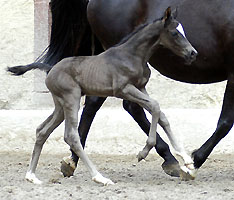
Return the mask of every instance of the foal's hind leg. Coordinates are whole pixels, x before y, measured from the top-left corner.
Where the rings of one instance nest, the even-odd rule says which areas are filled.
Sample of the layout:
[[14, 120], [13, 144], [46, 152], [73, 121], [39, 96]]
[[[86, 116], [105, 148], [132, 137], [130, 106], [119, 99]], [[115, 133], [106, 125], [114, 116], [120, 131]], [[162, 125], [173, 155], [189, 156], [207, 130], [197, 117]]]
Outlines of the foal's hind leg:
[[[85, 147], [85, 144], [88, 133], [94, 118], [97, 112], [100, 108], [106, 99], [107, 98], [102, 97], [90, 96], [86, 96], [85, 101], [85, 106], [82, 113], [78, 129], [78, 131], [81, 141], [83, 148]], [[68, 157], [63, 158], [61, 166], [61, 171], [65, 177], [69, 177], [72, 176], [77, 165], [79, 158], [71, 149], [72, 155]]]
[[64, 140], [83, 162], [92, 176], [92, 180], [98, 183], [103, 183], [101, 184], [105, 185], [114, 184], [111, 180], [104, 177], [97, 171], [95, 166], [94, 165], [90, 160], [84, 151], [80, 141], [80, 137], [77, 133], [78, 119], [78, 113], [80, 105], [81, 91], [79, 88], [73, 88], [73, 91], [68, 93], [63, 96], [64, 103], [63, 101], [63, 106], [65, 117], [65, 129]]
[[49, 136], [57, 126], [59, 126], [63, 120], [64, 119], [63, 110], [59, 103], [57, 102], [55, 98], [54, 99], [55, 105], [55, 109], [53, 113], [37, 128], [36, 135], [36, 140], [33, 151], [31, 160], [28, 171], [27, 172], [25, 178], [29, 181], [36, 184], [40, 184], [42, 183], [35, 175], [35, 173], [38, 162], [41, 152], [43, 146], [45, 142]]

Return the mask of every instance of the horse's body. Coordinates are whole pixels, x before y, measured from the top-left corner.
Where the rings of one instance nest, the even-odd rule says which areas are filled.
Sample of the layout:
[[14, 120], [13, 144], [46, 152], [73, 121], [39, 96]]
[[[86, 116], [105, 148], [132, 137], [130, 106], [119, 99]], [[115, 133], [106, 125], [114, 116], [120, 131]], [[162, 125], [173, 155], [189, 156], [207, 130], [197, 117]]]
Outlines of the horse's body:
[[[126, 34], [140, 24], [151, 21], [154, 17], [158, 17], [168, 5], [173, 5], [177, 7], [179, 11], [178, 18], [183, 24], [188, 38], [198, 51], [199, 55], [196, 61], [189, 66], [185, 65], [179, 57], [174, 56], [171, 52], [166, 49], [161, 48], [157, 49], [150, 59], [149, 63], [162, 74], [173, 79], [184, 82], [193, 83], [212, 83], [227, 80], [227, 84], [223, 102], [222, 110], [216, 130], [210, 138], [197, 150], [193, 154], [195, 166], [199, 168], [205, 161], [219, 141], [228, 134], [233, 125], [234, 119], [234, 54], [234, 1], [230, 0], [225, 1], [217, 0], [210, 1], [206, 0], [199, 0], [195, 1], [189, 0], [166, 0], [162, 1], [158, 0], [134, 0], [130, 1], [118, 0], [90, 0], [87, 12], [90, 25], [93, 31], [98, 37], [105, 48], [108, 48], [116, 43]], [[145, 119], [144, 114], [133, 111], [137, 108], [125, 101], [125, 107], [133, 116], [144, 130], [148, 125], [144, 124]]]
[[[211, 83], [226, 80], [232, 59], [233, 51], [233, 45], [234, 37], [232, 33], [234, 32], [234, 15], [233, 11], [234, 7], [234, 2], [230, 0], [224, 2], [220, 0], [207, 1], [199, 0], [195, 2], [190, 0], [180, 1], [182, 0], [164, 0], [166, 1], [152, 0], [145, 1], [139, 0], [134, 0], [126, 2], [125, 0], [108, 0], [108, 4], [105, 0], [91, 0], [88, 5], [87, 13], [89, 22], [93, 31], [98, 37], [105, 48], [111, 47], [129, 32], [142, 23], [150, 22], [153, 19], [160, 16], [164, 9], [170, 5], [177, 6], [179, 11], [178, 19], [183, 23], [188, 38], [194, 46], [198, 49], [199, 55], [198, 59], [190, 66], [184, 65], [183, 61], [167, 50], [162, 48], [156, 50], [154, 55], [150, 58], [150, 64], [162, 74], [173, 79], [185, 82], [194, 83]], [[170, 59], [167, 58], [169, 54]]]
[[82, 95], [113, 96], [137, 103], [150, 112], [152, 116], [152, 121], [148, 138], [145, 146], [138, 156], [139, 161], [145, 158], [156, 143], [156, 134], [157, 124], [159, 123], [165, 131], [171, 143], [175, 150], [183, 159], [185, 164], [182, 168], [185, 172], [186, 178], [188, 173], [194, 178], [194, 168], [192, 159], [185, 151], [182, 144], [178, 143], [170, 128], [169, 122], [165, 116], [161, 111], [157, 102], [149, 97], [145, 88], [150, 76], [150, 70], [147, 64], [148, 60], [157, 47], [161, 45], [172, 50], [175, 53], [190, 63], [195, 59], [197, 52], [190, 44], [182, 32], [182, 26], [175, 20], [171, 14], [170, 8], [168, 8], [165, 13], [163, 18], [143, 26], [128, 37], [125, 41], [114, 47], [110, 48], [103, 53], [95, 56], [82, 56], [65, 58], [59, 62], [51, 69], [50, 65], [34, 63], [30, 65], [19, 67], [29, 69], [37, 68], [49, 71], [46, 81], [47, 87], [52, 94], [55, 106], [54, 112], [37, 128], [36, 140], [29, 169], [26, 175], [26, 179], [34, 183], [40, 184], [41, 182], [35, 175], [36, 168], [43, 145], [54, 129], [58, 126], [65, 120], [65, 131], [64, 136], [65, 142], [69, 144], [70, 148], [81, 158], [89, 171], [94, 181], [106, 185], [114, 183], [112, 181], [102, 176], [96, 169], [83, 150], [78, 134], [76, 132], [78, 124], [78, 113], [80, 105], [80, 99]]

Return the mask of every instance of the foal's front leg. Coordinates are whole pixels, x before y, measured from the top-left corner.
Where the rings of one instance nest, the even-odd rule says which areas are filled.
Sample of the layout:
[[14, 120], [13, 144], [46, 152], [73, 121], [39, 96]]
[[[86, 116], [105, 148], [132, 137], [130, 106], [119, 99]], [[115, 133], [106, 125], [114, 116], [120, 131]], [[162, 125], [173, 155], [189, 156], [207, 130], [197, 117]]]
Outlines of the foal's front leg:
[[150, 98], [147, 93], [145, 89], [146, 88], [143, 88], [140, 90], [133, 85], [129, 84], [122, 90], [122, 92], [120, 96], [124, 99], [134, 102], [138, 104], [144, 108], [151, 113], [152, 117], [152, 121], [151, 124], [148, 138], [146, 142], [146, 146], [144, 147], [142, 151], [139, 152], [138, 157], [138, 161], [140, 161], [146, 157], [151, 149], [156, 145], [156, 135], [157, 125], [160, 115], [160, 108], [158, 102]]
[[[82, 113], [78, 129], [79, 134], [81, 141], [82, 146], [84, 149], [85, 145], [86, 139], [93, 120], [97, 112], [100, 108], [106, 99], [106, 98], [103, 97], [87, 96], [85, 98], [85, 106]], [[79, 158], [71, 149], [72, 155], [67, 157], [64, 157], [61, 163], [61, 171], [65, 177], [69, 177], [72, 176], [77, 166], [77, 165]]]
[[[164, 160], [163, 164], [161, 165], [165, 173], [171, 176], [179, 177], [180, 175], [180, 168], [179, 163], [176, 159], [172, 154], [167, 143], [162, 139], [158, 133], [156, 133], [156, 145], [155, 147], [156, 151]], [[139, 104], [125, 100], [123, 102], [123, 106], [126, 111], [131, 115], [141, 128], [146, 134], [148, 137], [150, 128], [150, 123], [147, 118], [143, 108], [139, 105]], [[160, 120], [159, 123], [160, 125]]]

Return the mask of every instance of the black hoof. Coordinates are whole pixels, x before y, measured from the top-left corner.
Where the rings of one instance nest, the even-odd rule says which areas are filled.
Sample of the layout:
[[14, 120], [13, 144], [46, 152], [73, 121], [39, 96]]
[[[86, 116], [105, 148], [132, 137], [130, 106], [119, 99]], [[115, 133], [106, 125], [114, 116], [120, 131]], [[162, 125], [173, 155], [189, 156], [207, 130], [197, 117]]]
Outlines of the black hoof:
[[164, 162], [162, 165], [162, 167], [165, 173], [169, 175], [169, 176], [176, 177], [180, 177], [180, 174], [181, 170], [179, 164], [180, 163], [170, 163]]
[[72, 168], [70, 164], [67, 164], [63, 159], [61, 162], [61, 171], [64, 177], [68, 177], [73, 176], [75, 169], [73, 167]]

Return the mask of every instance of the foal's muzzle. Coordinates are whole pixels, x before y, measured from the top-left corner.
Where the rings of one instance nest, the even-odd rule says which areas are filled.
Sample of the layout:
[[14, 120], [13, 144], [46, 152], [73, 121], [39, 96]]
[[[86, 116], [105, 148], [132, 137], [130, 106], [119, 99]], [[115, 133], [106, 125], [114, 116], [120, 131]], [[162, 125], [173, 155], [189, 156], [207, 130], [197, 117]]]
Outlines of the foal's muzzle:
[[196, 60], [196, 55], [197, 57], [198, 53], [194, 48], [192, 50], [188, 51], [187, 55], [185, 57], [185, 64], [189, 65], [194, 61]]

